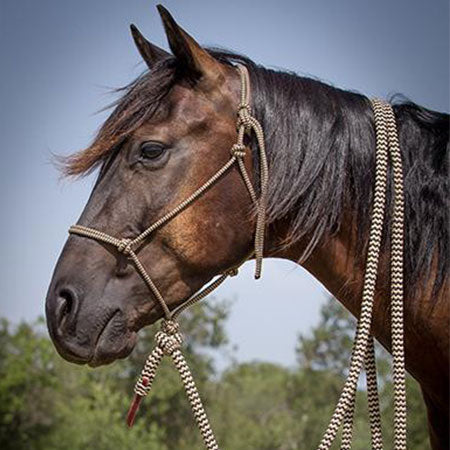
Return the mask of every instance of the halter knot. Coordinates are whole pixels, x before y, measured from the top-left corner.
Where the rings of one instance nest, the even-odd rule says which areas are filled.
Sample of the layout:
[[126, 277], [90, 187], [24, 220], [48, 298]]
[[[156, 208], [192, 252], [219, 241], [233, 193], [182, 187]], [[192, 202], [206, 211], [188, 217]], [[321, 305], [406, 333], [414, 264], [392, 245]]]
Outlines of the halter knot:
[[117, 248], [118, 252], [123, 254], [125, 255], [129, 255], [132, 250], [132, 245], [131, 247], [132, 241], [131, 239], [124, 238], [122, 239], [121, 239], [117, 246]]
[[163, 320], [161, 326], [161, 330], [165, 333], [169, 335], [172, 335], [178, 333], [180, 328], [178, 323], [174, 320]]
[[237, 157], [237, 158], [241, 158], [245, 157], [246, 153], [246, 148], [244, 144], [239, 144], [237, 143], [232, 146], [230, 151], [231, 155]]
[[243, 102], [245, 103], [240, 103], [238, 107], [238, 113], [240, 116], [243, 112], [249, 115], [251, 115], [251, 107], [249, 103], [247, 103]]
[[163, 354], [170, 356], [173, 352], [181, 347], [183, 340], [181, 333], [177, 332], [173, 334], [168, 334], [164, 331], [160, 331], [155, 334], [155, 339], [159, 348], [165, 353]]
[[247, 131], [251, 129], [252, 125], [251, 106], [247, 103], [241, 103], [238, 108], [238, 115], [237, 126], [238, 130], [241, 126], [244, 126]]

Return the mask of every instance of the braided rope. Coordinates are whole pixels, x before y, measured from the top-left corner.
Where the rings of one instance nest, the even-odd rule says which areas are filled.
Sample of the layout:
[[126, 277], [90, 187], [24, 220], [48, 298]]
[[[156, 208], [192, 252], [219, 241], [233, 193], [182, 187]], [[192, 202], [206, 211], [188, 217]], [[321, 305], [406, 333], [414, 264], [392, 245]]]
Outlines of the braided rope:
[[147, 228], [144, 232], [131, 241], [132, 246], [137, 246], [147, 238], [151, 233], [165, 224], [183, 211], [208, 190], [224, 175], [228, 172], [236, 161], [236, 157], [232, 156], [223, 166], [191, 195], [170, 211]]
[[407, 443], [407, 426], [406, 389], [404, 343], [403, 290], [403, 252], [404, 230], [404, 203], [403, 180], [402, 162], [395, 117], [392, 108], [389, 104], [384, 103], [383, 108], [387, 124], [394, 182], [394, 207], [391, 232], [391, 340], [393, 363], [394, 405], [394, 443], [395, 449], [406, 449]]
[[[249, 101], [249, 79], [248, 72], [245, 66], [239, 65], [238, 69], [241, 74], [242, 83], [241, 96], [241, 102], [238, 109], [238, 139], [237, 144], [245, 149], [243, 141], [245, 131], [253, 130], [258, 144], [260, 164], [260, 183], [261, 189], [259, 198], [256, 202], [257, 210], [255, 237], [255, 258], [256, 262], [255, 275], [255, 280], [261, 277], [264, 248], [265, 222], [268, 186], [269, 179], [268, 170], [268, 164], [265, 145], [265, 139], [262, 127], [258, 120], [252, 116]], [[252, 198], [256, 199], [256, 195], [248, 187], [252, 185], [242, 160], [238, 159], [240, 169], [245, 182]]]
[[193, 378], [183, 355], [180, 350], [176, 350], [172, 356], [175, 365], [180, 374], [184, 387], [192, 409], [195, 420], [203, 438], [205, 446], [208, 450], [219, 450], [219, 448], [210, 425]]
[[172, 312], [172, 319], [174, 320], [186, 309], [192, 306], [200, 301], [209, 295], [223, 283], [229, 276], [232, 277], [238, 275], [238, 270], [236, 267], [235, 269], [231, 269], [226, 272], [219, 277], [213, 282], [194, 296], [182, 304]]
[[349, 373], [332, 417], [319, 446], [320, 450], [329, 449], [333, 443], [340, 425], [343, 424], [341, 449], [351, 449], [353, 415], [358, 381], [364, 358], [366, 368], [370, 426], [372, 438], [372, 448], [378, 450], [383, 448], [373, 339], [370, 335], [370, 330], [378, 267], [386, 202], [387, 172], [388, 152], [392, 163], [394, 178], [394, 206], [391, 233], [391, 322], [394, 386], [394, 449], [399, 450], [406, 449], [406, 402], [403, 321], [403, 222], [404, 210], [402, 165], [394, 114], [391, 105], [376, 99], [371, 101], [374, 113], [376, 136], [376, 148], [375, 187], [374, 200], [369, 237], [369, 244], [364, 282], [360, 317], [358, 323], [351, 359]]
[[[369, 415], [370, 428], [372, 441], [372, 449], [379, 450], [383, 449], [381, 430], [381, 417], [379, 405], [379, 399], [377, 382], [376, 363], [374, 349], [374, 341], [373, 337], [369, 337], [367, 344], [365, 359], [365, 365]], [[356, 400], [356, 391], [344, 418], [341, 442], [341, 450], [350, 450], [352, 442], [355, 404]]]
[[[381, 417], [379, 405], [379, 400], [377, 380], [376, 363], [374, 348], [374, 341], [373, 337], [369, 337], [367, 344], [365, 359], [365, 367], [368, 403], [370, 427], [372, 442], [372, 449], [379, 450], [383, 449], [381, 430]], [[356, 398], [356, 390], [355, 394], [351, 400], [351, 403], [344, 417], [341, 444], [341, 450], [347, 450], [351, 449], [353, 430], [354, 413]]]
[[129, 426], [133, 425], [137, 410], [141, 401], [150, 391], [158, 368], [164, 356], [166, 355], [172, 358], [175, 366], [179, 373], [195, 419], [202, 436], [205, 446], [209, 450], [219, 450], [219, 449], [202, 402], [188, 365], [180, 349], [183, 339], [179, 329], [178, 323], [174, 321], [163, 321], [161, 330], [155, 335], [156, 345], [148, 357], [144, 367], [134, 389], [135, 395], [126, 419]]
[[372, 449], [377, 450], [381, 450], [383, 449], [381, 418], [377, 380], [376, 361], [375, 354], [374, 341], [373, 337], [369, 339], [366, 355], [365, 363], [366, 379], [369, 414], [369, 419], [372, 443]]
[[330, 449], [340, 425], [353, 401], [356, 392], [358, 379], [365, 355], [365, 350], [370, 333], [371, 320], [377, 275], [385, 208], [385, 193], [387, 182], [388, 143], [386, 125], [380, 119], [382, 108], [375, 107], [376, 141], [377, 150], [376, 155], [374, 200], [369, 237], [369, 246], [363, 288], [360, 318], [358, 324], [351, 359], [349, 373], [331, 420], [319, 446], [320, 450]]

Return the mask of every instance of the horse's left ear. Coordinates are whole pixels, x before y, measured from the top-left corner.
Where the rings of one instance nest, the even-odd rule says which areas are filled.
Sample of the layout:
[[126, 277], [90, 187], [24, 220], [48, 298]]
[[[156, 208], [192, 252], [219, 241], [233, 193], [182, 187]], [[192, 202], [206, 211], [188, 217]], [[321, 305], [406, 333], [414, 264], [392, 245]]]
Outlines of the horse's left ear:
[[151, 43], [143, 36], [135, 25], [131, 23], [130, 27], [131, 33], [137, 48], [140, 54], [146, 63], [150, 70], [153, 66], [157, 62], [161, 60], [170, 56], [170, 54], [155, 45]]
[[221, 64], [205, 50], [185, 31], [177, 24], [169, 12], [162, 5], [158, 5], [157, 8], [161, 16], [168, 40], [170, 48], [178, 61], [180, 69], [185, 76], [193, 80], [197, 80], [202, 79], [210, 81], [216, 80], [221, 71]]

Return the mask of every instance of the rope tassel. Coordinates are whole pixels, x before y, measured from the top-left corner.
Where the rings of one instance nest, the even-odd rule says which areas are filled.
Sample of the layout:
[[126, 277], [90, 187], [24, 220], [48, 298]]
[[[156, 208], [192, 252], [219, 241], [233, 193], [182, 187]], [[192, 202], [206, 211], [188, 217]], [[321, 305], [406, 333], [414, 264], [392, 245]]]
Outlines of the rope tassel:
[[132, 427], [142, 399], [148, 394], [151, 389], [158, 368], [164, 356], [166, 355], [171, 357], [179, 373], [195, 419], [199, 429], [202, 435], [205, 446], [208, 450], [219, 450], [218, 446], [205, 411], [196, 386], [188, 365], [180, 349], [183, 339], [182, 335], [179, 331], [179, 324], [172, 320], [166, 320], [162, 322], [162, 329], [155, 336], [156, 346], [148, 357], [144, 367], [134, 389], [135, 394], [129, 409], [127, 416], [127, 426]]
[[136, 383], [134, 390], [135, 393], [127, 415], [127, 425], [131, 428], [133, 425], [142, 400], [148, 393], [152, 386], [153, 381], [156, 375], [156, 372], [164, 355], [164, 353], [161, 348], [157, 345], [148, 357], [143, 370], [142, 369], [141, 375]]

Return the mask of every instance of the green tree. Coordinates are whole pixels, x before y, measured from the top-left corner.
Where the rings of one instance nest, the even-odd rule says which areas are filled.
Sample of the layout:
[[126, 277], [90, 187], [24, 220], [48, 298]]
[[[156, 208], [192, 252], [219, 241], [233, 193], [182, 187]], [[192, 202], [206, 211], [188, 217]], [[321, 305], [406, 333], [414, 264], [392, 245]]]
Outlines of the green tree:
[[[116, 362], [109, 366], [95, 369], [73, 365], [62, 360], [56, 353], [44, 330], [42, 321], [32, 325], [22, 324], [14, 329], [5, 321], [1, 321], [0, 329], [0, 448], [17, 450], [80, 449], [149, 449], [160, 450], [186, 448], [198, 448], [197, 433], [192, 432], [194, 426], [189, 407], [178, 373], [173, 368], [170, 361], [164, 361], [155, 381], [155, 387], [143, 405], [133, 430], [128, 430], [125, 425], [125, 416], [133, 391], [133, 386], [147, 355], [154, 346], [153, 337], [157, 327], [150, 327], [142, 331], [136, 350], [129, 359]], [[227, 316], [228, 307], [225, 302], [212, 302], [195, 307], [182, 318], [182, 327], [188, 337], [184, 352], [194, 373], [200, 389], [205, 388], [214, 374], [211, 351], [219, 351], [226, 347], [227, 342], [223, 326]]]
[[[54, 407], [54, 398], [52, 394], [58, 383], [54, 373], [55, 358], [54, 351], [47, 338], [36, 333], [35, 327], [22, 323], [13, 333], [10, 325], [5, 319], [0, 322], [0, 448], [33, 448], [34, 442], [51, 429], [53, 422], [53, 417], [47, 412]], [[41, 326], [43, 322], [39, 322], [36, 326]]]
[[[155, 380], [154, 387], [142, 406], [133, 429], [126, 429], [125, 416], [136, 379], [148, 354], [154, 346], [153, 338], [157, 327], [149, 327], [141, 332], [138, 344], [130, 357], [106, 367], [92, 369], [67, 363], [58, 356], [46, 334], [43, 322], [12, 327], [5, 321], [0, 321], [0, 448], [7, 450], [79, 450], [83, 449], [110, 450], [144, 449], [157, 450], [192, 450], [202, 448], [201, 436], [196, 427], [178, 374], [170, 360], [164, 360]], [[347, 371], [356, 322], [333, 298], [323, 306], [319, 323], [307, 334], [299, 337], [297, 349], [298, 365], [292, 369], [264, 362], [234, 363], [221, 373], [216, 373], [213, 357], [230, 350], [224, 328], [228, 313], [228, 303], [210, 302], [197, 305], [182, 318], [182, 329], [186, 339], [184, 351], [194, 375], [221, 447], [236, 450], [293, 450], [316, 447], [327, 425], [341, 391]], [[408, 377], [409, 433], [409, 448], [422, 450], [428, 447], [425, 412], [417, 383]], [[391, 448], [392, 434], [392, 385], [389, 373], [389, 354], [377, 347], [380, 375], [380, 390], [386, 448]], [[369, 445], [368, 415], [363, 383], [357, 395], [354, 449], [367, 449]]]
[[297, 448], [293, 443], [295, 442], [296, 424], [291, 406], [290, 391], [293, 376], [292, 371], [275, 364], [254, 362], [236, 365], [224, 372], [215, 390], [211, 395], [215, 400], [211, 407], [211, 416], [214, 423], [218, 439], [224, 448], [248, 450], [254, 449], [267, 450], [276, 449], [285, 450]]

